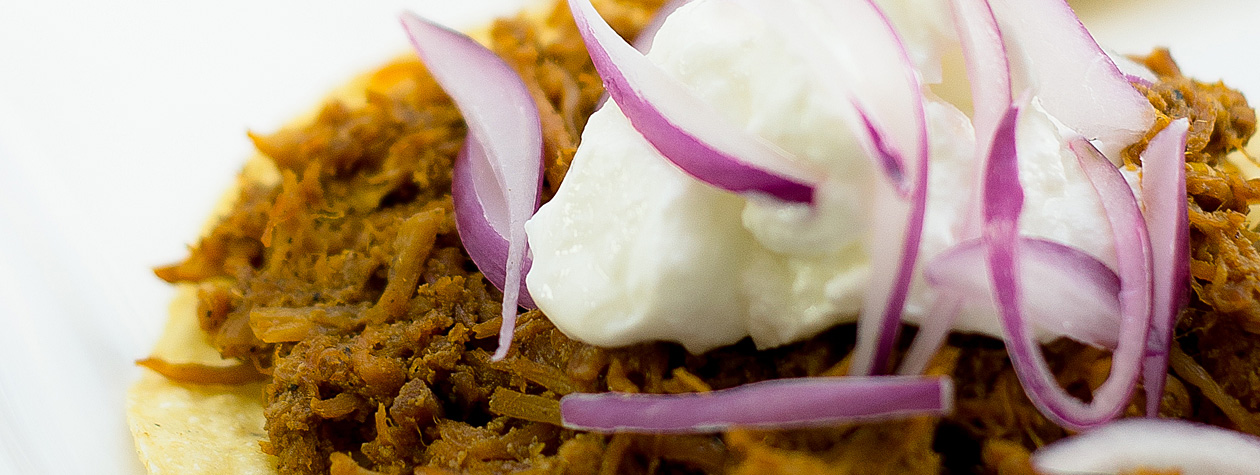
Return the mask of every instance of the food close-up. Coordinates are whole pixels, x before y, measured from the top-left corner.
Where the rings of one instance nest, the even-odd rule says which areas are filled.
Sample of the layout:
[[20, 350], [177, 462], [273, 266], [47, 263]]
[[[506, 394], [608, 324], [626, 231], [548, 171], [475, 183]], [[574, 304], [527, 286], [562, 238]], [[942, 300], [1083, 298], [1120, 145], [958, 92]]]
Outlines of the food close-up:
[[125, 407], [140, 460], [151, 473], [406, 474], [469, 473], [994, 473], [1260, 473], [1260, 258], [1251, 207], [1260, 203], [1256, 159], [1245, 150], [1256, 129], [1256, 111], [1231, 84], [1186, 77], [1169, 49], [1116, 53], [1099, 44], [1064, 0], [558, 0], [461, 32], [407, 11], [392, 25], [409, 39], [415, 52], [363, 73], [284, 128], [249, 132], [256, 151], [183, 259], [153, 272], [179, 289], [170, 319]]

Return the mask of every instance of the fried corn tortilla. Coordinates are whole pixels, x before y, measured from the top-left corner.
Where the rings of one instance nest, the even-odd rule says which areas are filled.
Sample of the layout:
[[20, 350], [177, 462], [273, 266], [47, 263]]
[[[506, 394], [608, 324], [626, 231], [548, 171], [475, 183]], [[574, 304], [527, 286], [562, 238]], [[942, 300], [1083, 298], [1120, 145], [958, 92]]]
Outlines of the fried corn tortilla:
[[[212, 385], [182, 384], [145, 368], [139, 381], [132, 386], [127, 397], [128, 421], [140, 459], [150, 474], [276, 474], [276, 459], [262, 452], [258, 443], [266, 438], [263, 393], [264, 383], [256, 382], [240, 385]], [[222, 358], [199, 326], [196, 314], [198, 301], [196, 284], [178, 284], [176, 295], [170, 306], [170, 316], [151, 356], [173, 362], [225, 366], [237, 363]], [[250, 159], [239, 176], [239, 182], [228, 190], [218, 204], [205, 231], [234, 206], [243, 182], [278, 183], [279, 177], [274, 165], [262, 156]], [[334, 94], [332, 100], [354, 100], [365, 79], [360, 78]]]
[[[519, 453], [489, 443], [476, 450], [504, 451], [486, 456], [496, 464], [470, 465], [442, 458], [446, 468], [465, 471], [533, 469], [543, 472], [622, 472], [659, 467], [663, 460], [694, 470], [760, 473], [770, 468], [808, 473], [826, 468], [862, 472], [915, 472], [948, 467], [1027, 467], [1028, 449], [1066, 435], [1062, 429], [1042, 418], [1025, 398], [1000, 346], [984, 338], [957, 337], [945, 348], [930, 371], [959, 378], [959, 414], [947, 421], [920, 419], [823, 431], [735, 431], [715, 437], [591, 436], [558, 430], [544, 422], [519, 425], [506, 416], [480, 423], [536, 441], [561, 439], [565, 444]], [[1254, 237], [1233, 218], [1260, 199], [1260, 187], [1229, 173], [1223, 157], [1254, 132], [1255, 115], [1238, 94], [1218, 85], [1203, 85], [1181, 78], [1170, 59], [1156, 54], [1147, 63], [1169, 80], [1146, 93], [1166, 114], [1215, 119], [1216, 131], [1197, 125], [1191, 140], [1196, 156], [1188, 181], [1204, 197], [1226, 189], [1228, 198], [1201, 198], [1201, 202], [1226, 201], [1215, 210], [1191, 209], [1206, 218], [1191, 223], [1201, 235], [1195, 256], [1202, 269], [1224, 269], [1220, 281], [1196, 272], [1197, 300], [1181, 327], [1179, 344], [1207, 365], [1213, 378], [1222, 378], [1230, 369], [1251, 364], [1247, 353], [1212, 353], [1206, 346], [1260, 324], [1260, 318], [1241, 306], [1228, 313], [1212, 310], [1231, 304], [1236, 282], [1252, 282], [1260, 259], [1251, 247], [1222, 248], [1235, 233], [1250, 242]], [[531, 421], [546, 420], [548, 413], [523, 410], [519, 404], [542, 401], [544, 407], [559, 394], [593, 383], [598, 390], [683, 392], [778, 376], [844, 373], [844, 346], [852, 344], [852, 329], [832, 330], [810, 341], [767, 352], [754, 352], [748, 344], [706, 356], [684, 357], [677, 347], [661, 344], [640, 345], [627, 349], [600, 350], [564, 340], [537, 314], [520, 325], [524, 333], [565, 346], [564, 366], [543, 367], [529, 361], [513, 361], [488, 403], [492, 413]], [[179, 383], [147, 369], [129, 393], [127, 412], [139, 455], [150, 473], [204, 474], [275, 473], [284, 462], [263, 449], [277, 439], [269, 435], [266, 420], [268, 384], [208, 385]], [[167, 362], [240, 367], [239, 359], [224, 360], [199, 322], [198, 285], [227, 277], [210, 277], [180, 284], [169, 322], [152, 355]], [[1099, 370], [1109, 364], [1106, 353], [1061, 342], [1047, 348], [1048, 358], [1067, 368], [1059, 376], [1066, 385], [1087, 388], [1098, 383]], [[1172, 415], [1225, 424], [1229, 418], [1202, 401], [1206, 381], [1173, 377], [1164, 407]], [[248, 161], [235, 188], [227, 193], [203, 235], [209, 236], [217, 221], [232, 211], [242, 190], [252, 183], [280, 189], [284, 180], [275, 158], [259, 155]], [[355, 79], [328, 98], [351, 110], [364, 105], [373, 77], [414, 66], [411, 58]], [[489, 319], [464, 328], [452, 327], [450, 333], [466, 332], [464, 358], [497, 372], [506, 367], [482, 363], [475, 339], [485, 339], [498, 324]], [[612, 15], [628, 32], [644, 25], [658, 2], [621, 1]], [[361, 453], [338, 448], [325, 455], [325, 468], [335, 473], [363, 473]], [[1260, 402], [1260, 396], [1238, 388], [1238, 381], [1224, 379], [1233, 404], [1245, 413]], [[384, 432], [395, 428], [394, 413], [382, 407], [373, 414], [357, 416]], [[450, 424], [426, 428], [451, 441], [483, 429], [457, 429]], [[557, 185], [564, 169], [548, 163], [550, 186]], [[947, 451], [975, 453], [978, 460], [950, 459]], [[1229, 347], [1239, 351], [1256, 347], [1256, 336]], [[438, 448], [447, 450], [475, 459], [474, 449]], [[314, 112], [289, 127], [300, 128], [316, 119]], [[546, 15], [532, 15], [529, 23], [547, 25]], [[547, 144], [552, 152], [570, 145], [560, 140]], [[552, 127], [566, 128], [562, 114], [556, 114]], [[557, 465], [544, 458], [562, 455], [567, 465]], [[526, 341], [522, 351], [538, 351], [536, 342]], [[958, 448], [940, 440], [963, 440]], [[715, 376], [705, 371], [726, 364]], [[591, 381], [570, 377], [578, 373], [590, 376]], [[732, 375], [729, 367], [739, 367], [744, 374]], [[884, 460], [873, 460], [872, 454], [885, 454]], [[545, 27], [536, 35], [552, 34]]]
[[[256, 474], [275, 473], [275, 459], [260, 451], [259, 441], [265, 439], [262, 382], [235, 386], [203, 386], [177, 383], [147, 369], [128, 394], [129, 422], [139, 456], [151, 474]], [[197, 326], [195, 315], [196, 302], [195, 289], [185, 285], [171, 306], [172, 315], [153, 354], [173, 361], [218, 363], [221, 359], [213, 348], [205, 342], [204, 335]]]

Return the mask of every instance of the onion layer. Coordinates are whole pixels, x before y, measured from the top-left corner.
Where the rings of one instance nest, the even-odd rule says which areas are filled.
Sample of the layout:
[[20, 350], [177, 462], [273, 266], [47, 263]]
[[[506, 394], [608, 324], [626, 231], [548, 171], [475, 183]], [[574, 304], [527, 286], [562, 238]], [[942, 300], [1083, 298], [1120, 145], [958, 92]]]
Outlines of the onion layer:
[[[987, 0], [951, 0], [950, 5], [955, 32], [959, 37], [970, 86], [973, 109], [972, 121], [975, 140], [975, 183], [982, 183], [989, 149], [992, 143], [995, 130], [1012, 102], [1010, 69], [1002, 34]], [[931, 317], [920, 323], [919, 331], [898, 370], [898, 374], [917, 374], [922, 372], [948, 336], [963, 305], [963, 297], [949, 287], [936, 288], [929, 310]], [[968, 208], [964, 212], [956, 230], [960, 239], [978, 238], [981, 221], [981, 186], [972, 190]], [[983, 269], [980, 265], [969, 269]]]
[[1169, 352], [1177, 317], [1186, 304], [1190, 282], [1189, 265], [1189, 228], [1184, 155], [1189, 122], [1183, 118], [1174, 121], [1152, 138], [1142, 156], [1142, 198], [1152, 251], [1152, 273], [1155, 284], [1152, 296], [1152, 318], [1146, 356], [1143, 365], [1143, 383], [1147, 398], [1147, 416], [1157, 416], [1167, 376]]
[[[1119, 276], [1102, 262], [1078, 249], [1052, 241], [1021, 236], [1017, 238], [1017, 251], [1020, 261], [1023, 304], [1029, 318], [1036, 326], [1094, 346], [1111, 349], [1116, 347], [1116, 329], [1119, 325], [1120, 306], [1117, 296], [1121, 288]], [[924, 275], [927, 282], [939, 291], [958, 296], [973, 306], [990, 304], [993, 290], [985, 264], [985, 248], [982, 240], [971, 240], [959, 244], [934, 258], [925, 266]], [[1064, 309], [1072, 309], [1067, 316]]]
[[1100, 425], [1115, 417], [1127, 403], [1135, 387], [1149, 325], [1150, 295], [1150, 249], [1145, 226], [1132, 193], [1119, 171], [1083, 138], [1071, 139], [1070, 144], [1099, 195], [1113, 232], [1119, 266], [1121, 323], [1120, 333], [1113, 357], [1112, 373], [1097, 391], [1089, 405], [1076, 399], [1059, 386], [1046, 362], [1023, 314], [1023, 290], [1019, 277], [1022, 271], [1018, 245], [1018, 221], [1023, 207], [1023, 191], [1019, 181], [1015, 133], [1019, 107], [1010, 110], [997, 129], [984, 184], [984, 242], [987, 247], [988, 265], [1008, 351], [1017, 374], [1029, 397], [1044, 415], [1062, 426], [1077, 430]]
[[[975, 162], [975, 183], [982, 183], [989, 149], [993, 141], [995, 130], [1013, 101], [1010, 65], [1002, 34], [987, 0], [950, 0], [955, 30], [960, 39], [970, 87], [973, 110], [972, 121], [975, 134], [976, 155]], [[978, 237], [981, 220], [981, 187], [974, 187], [971, 196], [971, 207], [965, 211], [958, 231], [963, 238]]]
[[1115, 64], [1099, 46], [1064, 0], [1004, 0], [990, 3], [1011, 54], [1008, 59], [1015, 74], [1016, 90], [1031, 86], [1047, 111], [1065, 125], [1097, 143], [1105, 155], [1118, 164], [1119, 151], [1143, 136], [1154, 123], [1156, 112], [1146, 98], [1135, 90]]
[[519, 302], [533, 303], [523, 287], [527, 249], [524, 223], [538, 209], [542, 182], [542, 133], [537, 107], [520, 77], [496, 54], [465, 35], [409, 13], [403, 13], [401, 21], [416, 51], [434, 77], [455, 102], [468, 125], [468, 135], [459, 158], [454, 165], [452, 197], [456, 205], [457, 227], [466, 250], [488, 279], [503, 291], [502, 321], [495, 360], [504, 358], [510, 348]]
[[702, 101], [627, 43], [604, 21], [588, 0], [569, 0], [569, 6], [595, 66], [609, 94], [639, 133], [668, 160], [693, 177], [722, 189], [738, 193], [768, 195], [787, 202], [813, 203], [816, 188], [823, 178], [820, 172], [792, 157], [786, 152], [741, 128]]
[[[850, 120], [852, 131], [886, 179], [876, 185], [870, 247], [872, 273], [858, 323], [858, 337], [850, 374], [867, 375], [887, 372], [888, 359], [895, 341], [918, 256], [927, 199], [928, 169], [928, 142], [921, 84], [904, 44], [879, 7], [869, 1], [823, 2], [819, 4], [826, 25], [845, 41], [809, 45], [801, 35], [806, 23], [794, 3], [741, 0], [741, 5], [764, 18], [794, 41], [794, 46], [805, 52], [824, 77], [838, 82], [843, 94], [837, 95], [852, 102], [856, 117]], [[873, 71], [890, 71], [886, 74], [869, 74]]]
[[1240, 475], [1260, 473], [1260, 438], [1221, 428], [1178, 420], [1136, 418], [1116, 421], [1102, 427], [1045, 446], [1034, 453], [1031, 460], [1038, 473], [1051, 474], [1110, 473], [1133, 473], [1145, 468], [1153, 472], [1176, 471], [1185, 475], [1232, 474]]
[[953, 392], [951, 379], [943, 377], [882, 377], [824, 377], [771, 380], [711, 392], [678, 394], [583, 393], [566, 395], [561, 401], [562, 417], [566, 428], [606, 432], [690, 433], [717, 432], [736, 426], [782, 428], [824, 425], [858, 421], [884, 420], [920, 415], [943, 415], [952, 412]]
[[[890, 174], [887, 180], [877, 184], [870, 248], [872, 274], [866, 290], [858, 323], [858, 334], [850, 370], [853, 375], [883, 374], [888, 371], [888, 360], [895, 343], [919, 254], [928, 192], [928, 138], [921, 83], [905, 46], [889, 20], [875, 3], [868, 1], [825, 2], [821, 4], [829, 15], [826, 19], [847, 36], [846, 48], [831, 53], [838, 58], [847, 58], [858, 63], [849, 65], [848, 87], [863, 126], [857, 136], [879, 163], [904, 163], [904, 175]], [[862, 74], [866, 67], [876, 67], [891, 73], [882, 75]]]
[[[928, 174], [928, 141], [921, 83], [904, 44], [885, 14], [872, 1], [819, 2], [820, 12], [802, 12], [797, 2], [771, 2], [755, 0], [737, 0], [738, 4], [762, 18], [788, 38], [791, 46], [802, 53], [820, 76], [837, 83], [837, 94], [825, 99], [848, 101], [853, 105], [854, 116], [849, 119], [851, 131], [886, 180], [876, 184], [870, 244], [871, 274], [858, 323], [858, 339], [850, 369], [855, 376], [887, 373], [888, 360], [898, 332], [918, 257], [927, 198]], [[810, 42], [809, 30], [820, 24], [827, 29], [826, 34], [838, 36], [840, 41]], [[821, 22], [809, 15], [821, 16]]]

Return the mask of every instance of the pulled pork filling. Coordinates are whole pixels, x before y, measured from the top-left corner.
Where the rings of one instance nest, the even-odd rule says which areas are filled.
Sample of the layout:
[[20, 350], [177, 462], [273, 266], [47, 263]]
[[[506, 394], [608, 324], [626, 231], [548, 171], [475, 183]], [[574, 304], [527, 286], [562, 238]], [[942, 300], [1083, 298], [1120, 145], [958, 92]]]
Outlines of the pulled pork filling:
[[[552, 473], [798, 472], [919, 473], [1028, 470], [1029, 451], [1068, 434], [1041, 415], [1026, 398], [999, 339], [954, 334], [927, 372], [951, 375], [957, 387], [957, 408], [952, 416], [799, 430], [733, 430], [719, 435], [604, 435], [560, 428], [558, 397], [574, 392], [613, 391], [667, 393], [706, 391], [774, 378], [845, 374], [855, 335], [851, 325], [837, 327], [805, 341], [760, 352], [747, 340], [697, 356], [667, 342], [607, 350], [567, 339], [538, 311], [522, 314], [508, 359], [491, 362], [500, 323], [500, 293], [485, 282], [461, 247], [454, 225], [450, 194], [451, 164], [466, 134], [460, 114], [419, 62], [403, 59], [372, 75], [362, 105], [328, 104], [309, 125], [252, 138], [280, 172], [279, 184], [245, 183], [234, 209], [203, 238], [184, 262], [156, 270], [163, 280], [198, 284], [198, 321], [222, 355], [243, 361], [229, 376], [149, 359], [147, 365], [178, 381], [206, 383], [267, 379], [265, 452], [276, 455], [281, 473], [430, 473], [424, 467], [481, 473], [525, 470]], [[1247, 218], [1250, 205], [1260, 203], [1260, 181], [1245, 180], [1224, 158], [1255, 132], [1255, 115], [1237, 91], [1184, 78], [1166, 52], [1158, 50], [1144, 61], [1161, 79], [1151, 86], [1136, 85], [1164, 115], [1155, 131], [1173, 118], [1190, 117], [1187, 178], [1191, 229], [1192, 302], [1180, 320], [1162, 414], [1260, 433], [1260, 257]], [[542, 25], [523, 19], [495, 23], [490, 46], [521, 74], [539, 106], [543, 118], [547, 186], [552, 192], [563, 178], [586, 120], [604, 91], [563, 4]], [[1083, 399], [1107, 377], [1109, 353], [1060, 339], [1044, 349], [1062, 385]], [[661, 2], [624, 0], [602, 11], [619, 32], [631, 38]], [[1144, 405], [1139, 392], [1126, 414], [1139, 416]]]

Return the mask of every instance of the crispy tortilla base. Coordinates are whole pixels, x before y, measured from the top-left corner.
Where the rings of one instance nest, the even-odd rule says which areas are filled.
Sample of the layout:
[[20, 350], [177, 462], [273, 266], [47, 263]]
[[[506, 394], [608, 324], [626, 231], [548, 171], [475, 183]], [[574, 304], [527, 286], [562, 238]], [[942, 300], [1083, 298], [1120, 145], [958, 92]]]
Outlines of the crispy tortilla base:
[[[180, 384], [144, 367], [142, 376], [129, 390], [127, 397], [128, 422], [140, 460], [151, 475], [168, 474], [208, 475], [215, 474], [276, 474], [276, 458], [263, 453], [259, 444], [267, 439], [264, 412], [264, 382], [237, 386]], [[197, 322], [197, 287], [192, 284], [180, 284], [170, 307], [170, 317], [151, 355], [176, 363], [228, 364], [210, 344]], [[247, 162], [235, 184], [224, 194], [201, 233], [205, 236], [217, 221], [231, 210], [245, 183], [280, 183], [279, 172], [265, 156], [257, 155]], [[323, 103], [338, 101], [351, 105], [361, 103], [370, 73], [357, 77], [331, 94]], [[315, 108], [288, 125], [295, 127], [314, 119], [319, 109]]]
[[[146, 368], [143, 375], [128, 393], [127, 408], [129, 424], [140, 459], [151, 474], [275, 474], [275, 458], [261, 452], [259, 442], [266, 439], [262, 382], [238, 386], [205, 386], [177, 384]], [[194, 286], [183, 284], [171, 306], [171, 316], [153, 354], [172, 361], [213, 363], [221, 360], [217, 353], [205, 340], [195, 318], [196, 291]]]
[[[276, 474], [276, 459], [262, 452], [258, 443], [266, 439], [263, 392], [265, 383], [255, 383], [237, 386], [179, 384], [145, 367], [142, 376], [129, 390], [127, 397], [128, 422], [140, 460], [151, 474], [187, 474], [191, 475], [228, 474]], [[197, 288], [192, 284], [180, 284], [169, 308], [170, 316], [161, 336], [155, 346], [152, 356], [179, 363], [234, 364], [221, 358], [199, 327], [196, 316]], [[235, 185], [224, 194], [202, 233], [206, 235], [216, 221], [233, 207], [244, 182], [276, 183], [279, 179], [278, 173], [268, 160], [258, 155], [246, 163]], [[367, 79], [359, 79], [334, 94], [333, 98], [346, 96]]]

